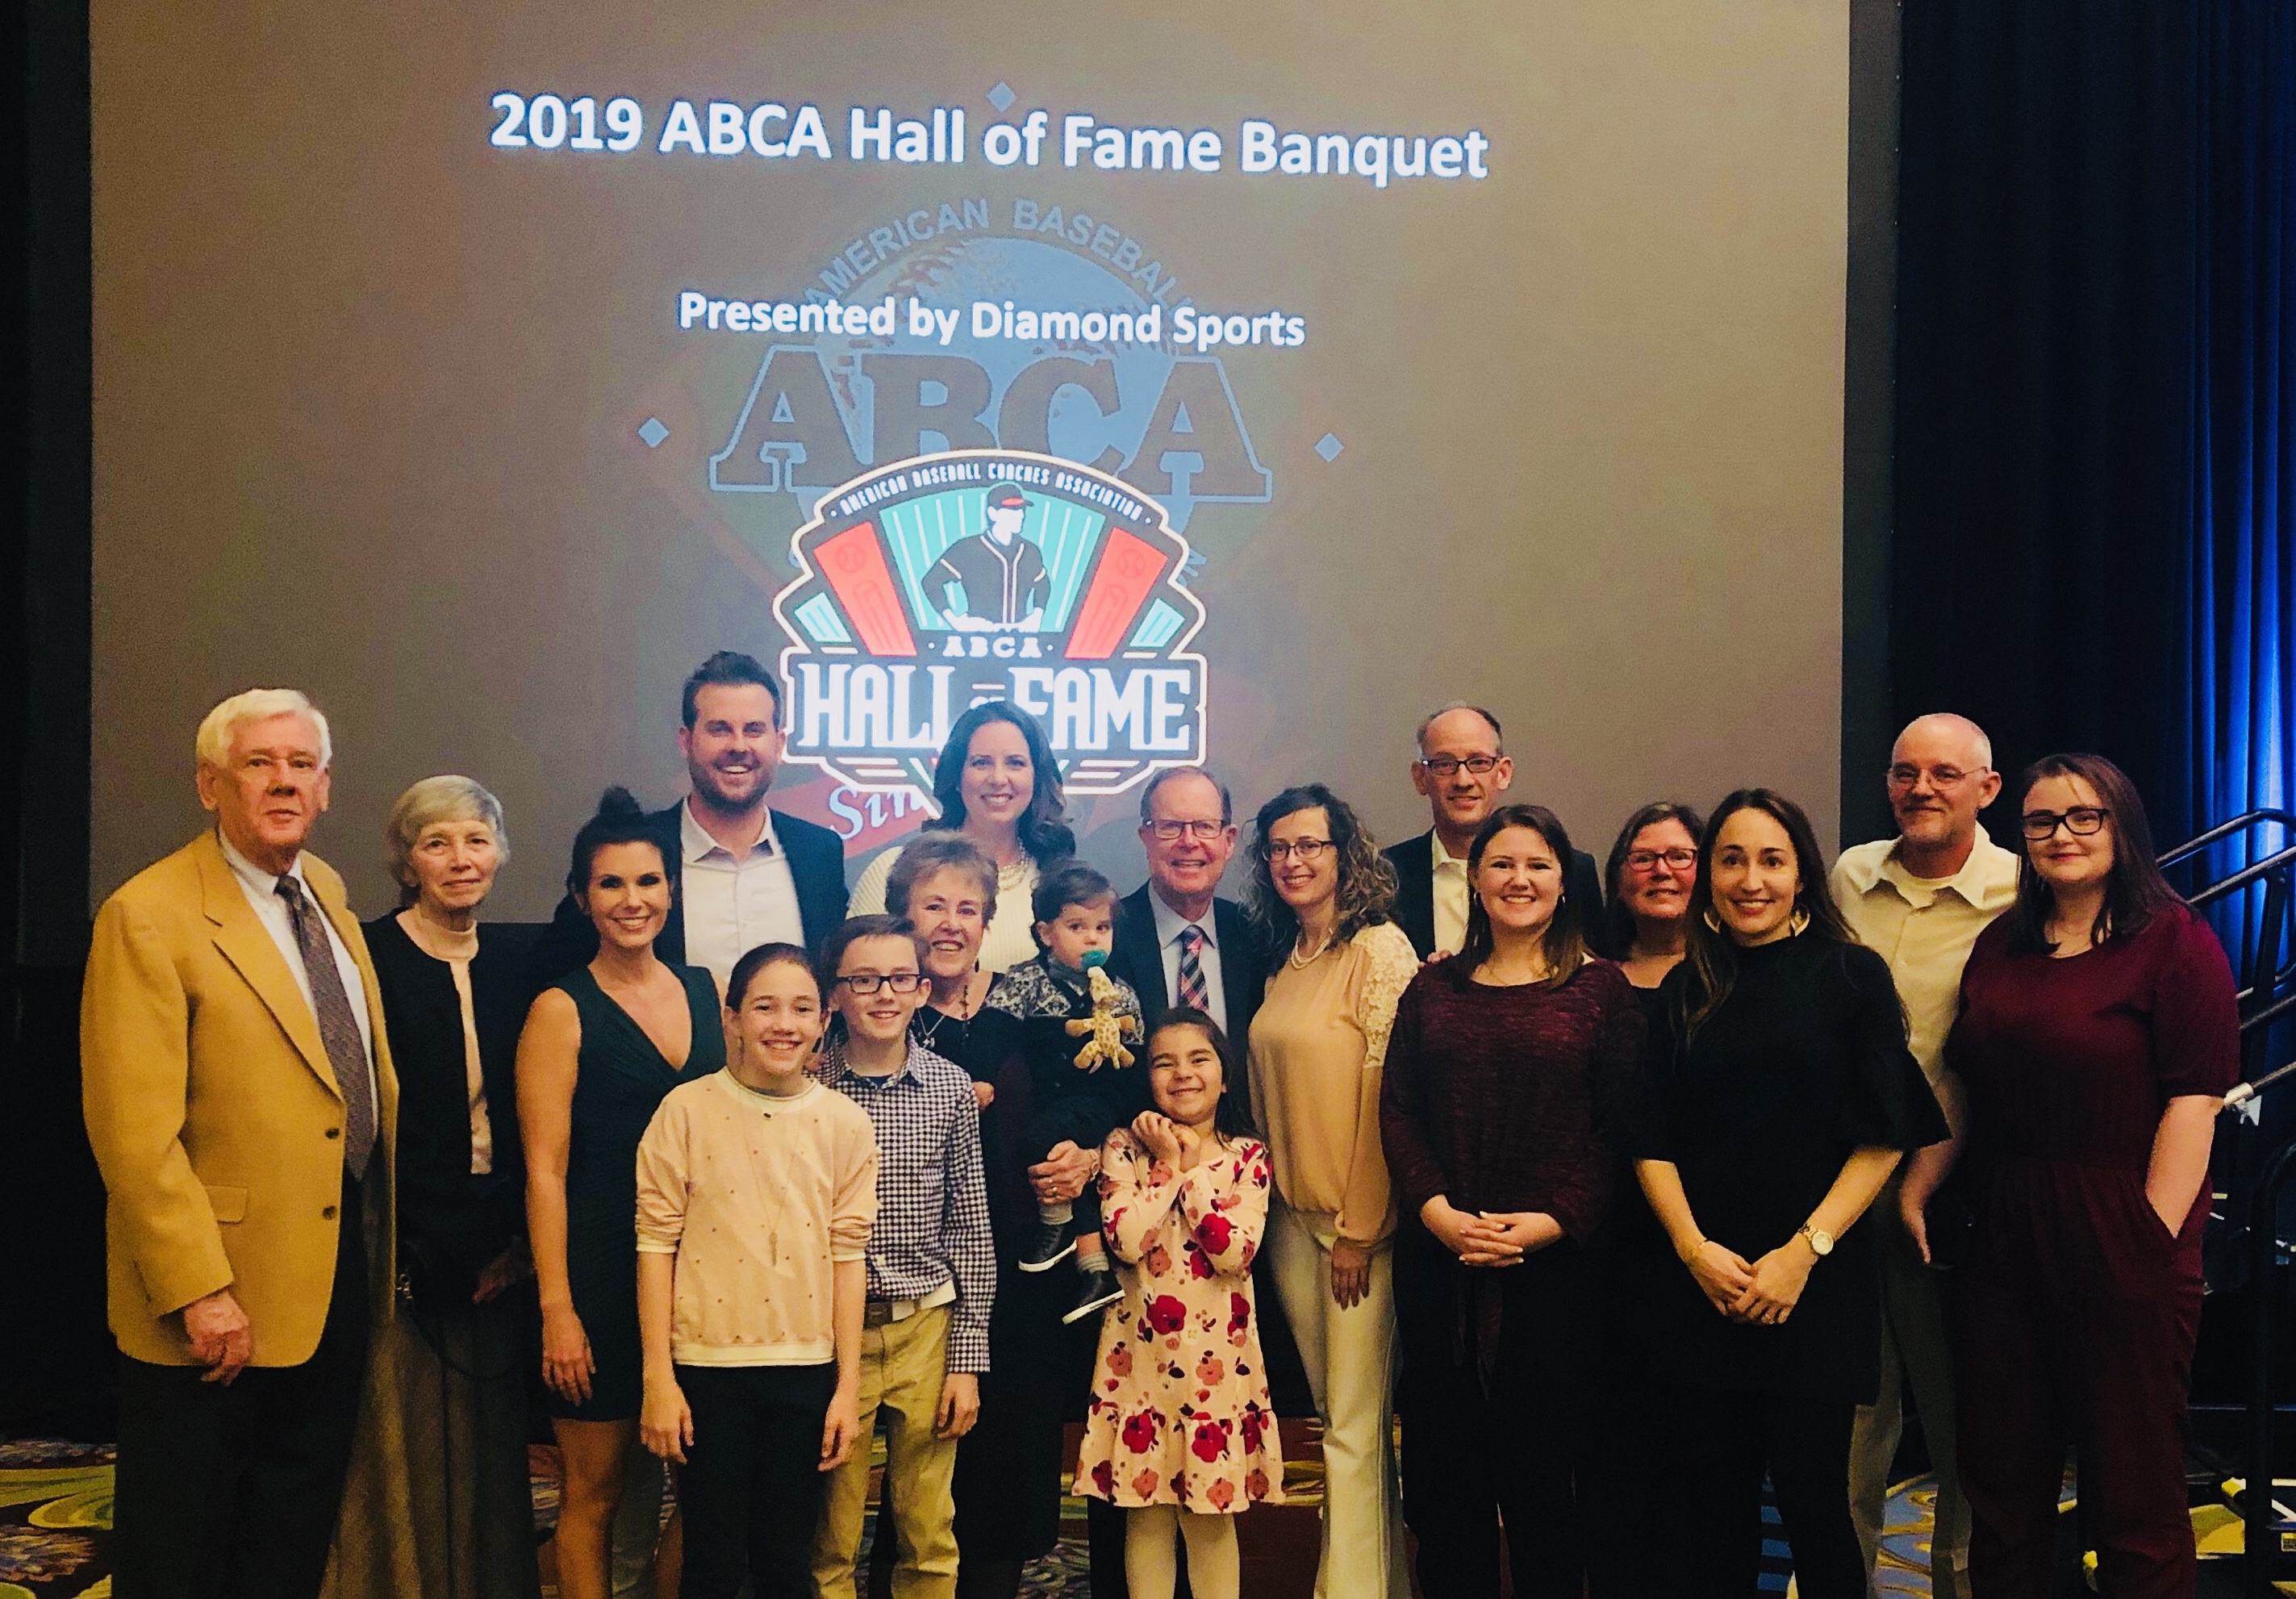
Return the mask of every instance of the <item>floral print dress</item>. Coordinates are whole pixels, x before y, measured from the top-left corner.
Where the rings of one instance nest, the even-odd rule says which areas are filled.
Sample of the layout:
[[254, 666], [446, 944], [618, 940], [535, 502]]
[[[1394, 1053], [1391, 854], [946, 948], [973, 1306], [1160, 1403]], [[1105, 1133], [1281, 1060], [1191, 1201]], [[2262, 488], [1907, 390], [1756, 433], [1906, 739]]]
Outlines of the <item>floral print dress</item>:
[[1235, 1139], [1185, 1174], [1152, 1159], [1128, 1130], [1119, 1128], [1103, 1144], [1100, 1188], [1104, 1232], [1127, 1292], [1105, 1312], [1074, 1491], [1128, 1508], [1171, 1504], [1198, 1513], [1238, 1513], [1259, 1501], [1282, 1500], [1281, 1444], [1264, 1371], [1250, 1268], [1263, 1235], [1272, 1175], [1267, 1147], [1255, 1139]]

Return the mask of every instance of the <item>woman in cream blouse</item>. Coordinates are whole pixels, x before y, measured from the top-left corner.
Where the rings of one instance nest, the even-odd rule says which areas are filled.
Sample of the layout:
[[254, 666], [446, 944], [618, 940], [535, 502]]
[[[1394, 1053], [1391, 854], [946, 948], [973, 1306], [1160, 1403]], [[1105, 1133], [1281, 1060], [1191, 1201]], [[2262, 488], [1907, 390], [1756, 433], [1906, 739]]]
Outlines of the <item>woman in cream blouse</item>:
[[1390, 1251], [1395, 1221], [1378, 1120], [1382, 1064], [1398, 1000], [1419, 966], [1409, 939], [1387, 916], [1396, 889], [1392, 870], [1349, 808], [1321, 783], [1286, 789], [1258, 811], [1247, 903], [1267, 943], [1271, 977], [1249, 1035], [1252, 1102], [1273, 1158], [1276, 1189], [1266, 1234], [1278, 1294], [1292, 1327], [1323, 1424], [1326, 1488], [1317, 1599], [1409, 1595], [1393, 1440], [1392, 1383], [1395, 1320]]

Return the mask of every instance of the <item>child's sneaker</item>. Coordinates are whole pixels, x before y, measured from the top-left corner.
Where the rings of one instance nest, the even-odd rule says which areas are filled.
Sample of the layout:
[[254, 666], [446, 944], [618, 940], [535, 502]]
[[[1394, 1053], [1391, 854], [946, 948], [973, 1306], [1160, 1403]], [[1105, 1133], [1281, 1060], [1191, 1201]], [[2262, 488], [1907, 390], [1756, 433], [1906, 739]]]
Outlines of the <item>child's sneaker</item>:
[[1025, 1273], [1041, 1273], [1051, 1269], [1075, 1251], [1075, 1242], [1070, 1223], [1047, 1221], [1040, 1218], [1034, 1225], [1020, 1253], [1017, 1268]]
[[1103, 1265], [1080, 1266], [1078, 1271], [1079, 1285], [1076, 1303], [1062, 1317], [1063, 1324], [1071, 1324], [1098, 1312], [1123, 1298], [1123, 1291], [1114, 1273]]

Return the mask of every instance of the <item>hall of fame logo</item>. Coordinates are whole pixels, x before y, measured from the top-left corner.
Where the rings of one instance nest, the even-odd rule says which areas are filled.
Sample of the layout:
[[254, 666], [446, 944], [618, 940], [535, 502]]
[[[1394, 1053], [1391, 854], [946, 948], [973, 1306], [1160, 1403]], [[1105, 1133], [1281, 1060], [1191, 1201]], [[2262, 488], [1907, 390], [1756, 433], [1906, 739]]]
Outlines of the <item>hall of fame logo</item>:
[[1073, 794], [1119, 793], [1160, 767], [1201, 764], [1205, 749], [1206, 665], [1187, 649], [1205, 620], [1201, 603], [1185, 584], [1192, 552], [1158, 503], [1117, 478], [1073, 462], [1023, 450], [974, 448], [918, 455], [868, 471], [821, 496], [790, 545], [798, 576], [775, 596], [772, 611], [790, 640], [779, 664], [789, 690], [787, 759], [816, 765], [859, 791], [931, 792], [932, 764], [959, 715], [985, 700], [1005, 700], [1042, 723]]

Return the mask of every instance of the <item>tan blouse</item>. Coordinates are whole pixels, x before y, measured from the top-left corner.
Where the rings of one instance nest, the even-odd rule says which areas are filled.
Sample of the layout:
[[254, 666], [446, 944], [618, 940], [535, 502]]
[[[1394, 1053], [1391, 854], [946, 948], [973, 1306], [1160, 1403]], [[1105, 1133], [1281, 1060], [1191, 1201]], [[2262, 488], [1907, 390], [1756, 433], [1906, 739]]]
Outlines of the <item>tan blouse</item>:
[[459, 1004], [465, 1045], [467, 1103], [471, 1133], [471, 1173], [475, 1176], [491, 1173], [493, 1144], [490, 1119], [481, 1065], [470, 972], [479, 950], [479, 935], [475, 926], [459, 932], [439, 925], [421, 914], [420, 908], [410, 907], [398, 915], [398, 924], [419, 950], [449, 966]]
[[1393, 923], [1379, 923], [1302, 964], [1288, 957], [1276, 964], [1249, 1034], [1252, 1103], [1273, 1157], [1276, 1187], [1283, 1201], [1317, 1230], [1362, 1244], [1388, 1239], [1396, 1226], [1382, 1145], [1379, 1109], [1383, 1063], [1398, 1003], [1421, 964], [1406, 936]]

